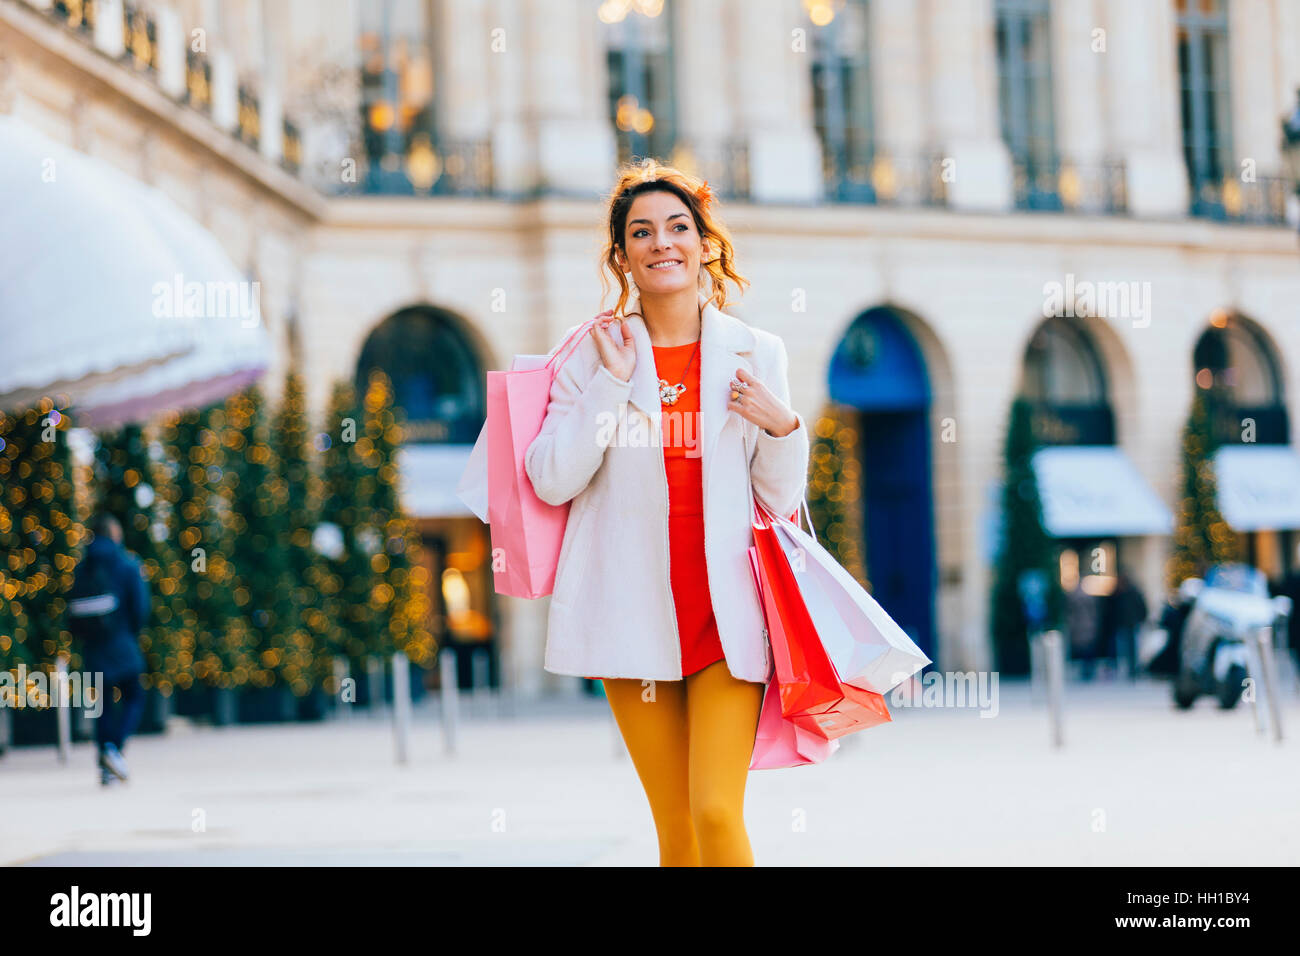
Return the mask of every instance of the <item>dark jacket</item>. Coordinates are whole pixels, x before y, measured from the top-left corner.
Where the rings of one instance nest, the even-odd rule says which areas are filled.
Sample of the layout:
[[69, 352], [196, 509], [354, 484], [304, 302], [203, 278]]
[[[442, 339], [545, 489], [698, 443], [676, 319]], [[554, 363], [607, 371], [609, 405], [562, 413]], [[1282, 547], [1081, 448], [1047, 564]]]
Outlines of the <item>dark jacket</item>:
[[99, 537], [91, 542], [77, 568], [69, 599], [88, 592], [90, 571], [97, 561], [107, 566], [119, 607], [110, 615], [109, 634], [106, 638], [82, 641], [80, 646], [86, 670], [104, 673], [106, 680], [142, 674], [145, 668], [145, 662], [139, 646], [139, 635], [147, 623], [151, 612], [151, 597], [140, 561], [123, 547], [107, 537]]

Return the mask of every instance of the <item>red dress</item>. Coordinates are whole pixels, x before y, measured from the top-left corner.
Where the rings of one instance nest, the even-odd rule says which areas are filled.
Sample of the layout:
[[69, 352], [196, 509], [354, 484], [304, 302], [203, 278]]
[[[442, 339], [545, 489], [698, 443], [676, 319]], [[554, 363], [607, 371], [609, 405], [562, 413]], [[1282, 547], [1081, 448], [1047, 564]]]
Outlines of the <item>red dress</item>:
[[702, 464], [699, 421], [700, 399], [700, 359], [695, 342], [678, 346], [652, 347], [658, 378], [673, 384], [684, 383], [686, 388], [675, 404], [662, 406], [662, 435], [669, 503], [670, 579], [681, 645], [682, 673], [683, 678], [725, 657], [720, 640], [709, 591], [704, 544]]

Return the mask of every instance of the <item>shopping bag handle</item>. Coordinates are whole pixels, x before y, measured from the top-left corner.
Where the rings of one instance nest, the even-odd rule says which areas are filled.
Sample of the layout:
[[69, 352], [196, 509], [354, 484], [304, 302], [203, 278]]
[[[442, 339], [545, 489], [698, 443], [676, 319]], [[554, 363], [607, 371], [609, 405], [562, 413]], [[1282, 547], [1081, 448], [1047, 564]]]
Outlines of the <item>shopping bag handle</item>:
[[595, 323], [598, 319], [594, 318], [584, 323], [568, 336], [548, 361], [546, 368], [557, 367], [569, 358], [569, 354], [564, 354], [566, 350], [570, 353], [576, 350], [576, 344], [580, 339]]
[[[768, 527], [775, 517], [769, 509], [759, 503], [757, 496], [753, 495], [751, 490], [751, 498], [757, 523], [762, 527]], [[805, 494], [800, 503], [801, 507], [795, 514], [795, 519], [792, 523], [798, 528], [798, 518], [801, 513], [805, 520], [808, 532], [816, 543], [817, 535]]]

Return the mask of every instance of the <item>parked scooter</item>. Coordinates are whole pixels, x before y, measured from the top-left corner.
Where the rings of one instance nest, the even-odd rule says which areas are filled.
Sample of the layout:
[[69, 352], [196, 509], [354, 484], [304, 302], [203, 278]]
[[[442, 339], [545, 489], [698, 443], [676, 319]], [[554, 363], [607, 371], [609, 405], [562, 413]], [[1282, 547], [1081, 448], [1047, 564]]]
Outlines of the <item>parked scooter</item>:
[[1250, 672], [1247, 642], [1256, 638], [1270, 642], [1291, 612], [1291, 600], [1285, 596], [1270, 597], [1265, 574], [1249, 565], [1234, 563], [1213, 566], [1204, 579], [1190, 578], [1181, 583], [1179, 595], [1194, 602], [1184, 627], [1178, 672], [1173, 681], [1173, 699], [1178, 708], [1190, 708], [1201, 694], [1213, 695], [1224, 710], [1234, 708], [1242, 696], [1244, 682]]

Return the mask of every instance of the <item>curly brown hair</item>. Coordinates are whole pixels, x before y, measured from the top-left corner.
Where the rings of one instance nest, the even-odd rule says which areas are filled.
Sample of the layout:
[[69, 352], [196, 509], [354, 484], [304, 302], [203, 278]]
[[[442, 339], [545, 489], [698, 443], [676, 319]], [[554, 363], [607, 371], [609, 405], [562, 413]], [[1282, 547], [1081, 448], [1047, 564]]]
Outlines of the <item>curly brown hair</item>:
[[690, 211], [702, 241], [709, 241], [714, 257], [701, 262], [701, 268], [708, 273], [711, 288], [709, 298], [719, 310], [725, 309], [727, 303], [726, 280], [730, 279], [742, 293], [749, 282], [735, 267], [735, 252], [729, 231], [714, 211], [714, 199], [707, 182], [673, 167], [660, 164], [651, 157], [638, 162], [625, 164], [619, 168], [614, 186], [608, 197], [608, 227], [606, 241], [599, 258], [599, 265], [602, 288], [601, 305], [611, 288], [605, 269], [613, 274], [620, 290], [614, 313], [621, 317], [630, 295], [629, 281], [617, 263], [615, 251], [622, 248], [629, 210], [636, 197], [651, 191], [669, 192], [679, 197]]

